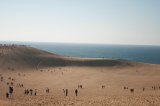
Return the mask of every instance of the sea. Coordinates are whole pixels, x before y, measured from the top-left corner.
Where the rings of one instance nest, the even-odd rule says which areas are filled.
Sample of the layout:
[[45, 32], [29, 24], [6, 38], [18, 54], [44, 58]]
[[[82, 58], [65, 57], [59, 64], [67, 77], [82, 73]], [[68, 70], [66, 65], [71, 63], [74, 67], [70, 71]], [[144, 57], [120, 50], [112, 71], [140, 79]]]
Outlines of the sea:
[[85, 58], [105, 58], [118, 59], [122, 59], [136, 62], [140, 62], [154, 64], [160, 64], [160, 46], [142, 45], [121, 45], [103, 44], [87, 44], [61, 43], [50, 43], [32, 42], [10, 42], [0, 41], [0, 44], [18, 44], [27, 45], [36, 48], [44, 50], [49, 52], [66, 56], [80, 57]]

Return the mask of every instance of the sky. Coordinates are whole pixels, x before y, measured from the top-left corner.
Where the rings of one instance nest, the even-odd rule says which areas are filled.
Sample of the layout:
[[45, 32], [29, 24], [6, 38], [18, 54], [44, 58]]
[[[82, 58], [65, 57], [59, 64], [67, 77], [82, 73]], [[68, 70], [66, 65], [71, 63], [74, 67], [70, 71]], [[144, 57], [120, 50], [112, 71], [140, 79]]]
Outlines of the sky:
[[160, 0], [0, 0], [0, 41], [22, 41], [45, 42], [52, 42], [75, 43], [86, 43], [109, 44], [121, 44], [156, 45], [160, 45]]

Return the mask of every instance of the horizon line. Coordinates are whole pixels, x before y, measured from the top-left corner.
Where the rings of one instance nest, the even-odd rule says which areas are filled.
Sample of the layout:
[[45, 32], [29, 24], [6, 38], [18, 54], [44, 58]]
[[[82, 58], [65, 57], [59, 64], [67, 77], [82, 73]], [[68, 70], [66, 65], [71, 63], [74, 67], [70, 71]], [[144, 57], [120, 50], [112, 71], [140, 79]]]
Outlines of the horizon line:
[[14, 41], [10, 40], [0, 40], [0, 45], [2, 41], [3, 42], [10, 43], [10, 42], [17, 43], [53, 43], [66, 44], [82, 44], [95, 45], [124, 45], [137, 46], [160, 46], [160, 45], [156, 44], [158, 45], [154, 44], [134, 44], [120, 43], [92, 43], [88, 42], [90, 43], [84, 42], [56, 42], [52, 41], [54, 42], [50, 41], [46, 42], [48, 41], [18, 41], [12, 40]]

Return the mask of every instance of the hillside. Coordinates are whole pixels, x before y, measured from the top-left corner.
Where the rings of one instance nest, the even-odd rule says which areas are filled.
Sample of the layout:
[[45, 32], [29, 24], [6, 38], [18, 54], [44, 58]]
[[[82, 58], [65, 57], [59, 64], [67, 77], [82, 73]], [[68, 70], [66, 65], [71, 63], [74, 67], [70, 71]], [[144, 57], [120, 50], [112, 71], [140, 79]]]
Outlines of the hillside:
[[52, 67], [61, 66], [129, 66], [134, 64], [132, 63], [127, 61], [121, 60], [102, 59], [80, 58], [66, 57], [54, 54], [28, 46], [22, 45], [1, 45], [0, 48], [0, 65], [1, 69], [6, 69], [13, 70], [18, 68], [19, 69], [34, 68], [43, 67], [47, 67], [54, 66]]

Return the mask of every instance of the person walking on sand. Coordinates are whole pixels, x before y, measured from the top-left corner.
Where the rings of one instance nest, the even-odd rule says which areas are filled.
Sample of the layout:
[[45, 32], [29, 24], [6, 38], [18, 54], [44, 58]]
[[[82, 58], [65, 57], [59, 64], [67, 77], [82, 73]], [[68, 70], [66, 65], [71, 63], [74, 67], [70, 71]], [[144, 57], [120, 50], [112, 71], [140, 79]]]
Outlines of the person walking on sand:
[[75, 93], [75, 95], [78, 96], [78, 90], [76, 88]]
[[49, 88], [46, 88], [46, 93], [49, 93], [50, 89], [49, 91]]
[[13, 88], [14, 87], [9, 86], [9, 93], [12, 98]]
[[6, 96], [7, 100], [9, 97], [9, 93], [7, 91]]
[[66, 92], [66, 96], [68, 96], [68, 90], [67, 88], [65, 94]]
[[29, 95], [29, 90], [27, 88], [26, 93], [26, 95]]
[[34, 90], [30, 89], [30, 95], [32, 95], [33, 91]]
[[36, 88], [35, 91], [34, 95], [36, 96], [37, 94]]

